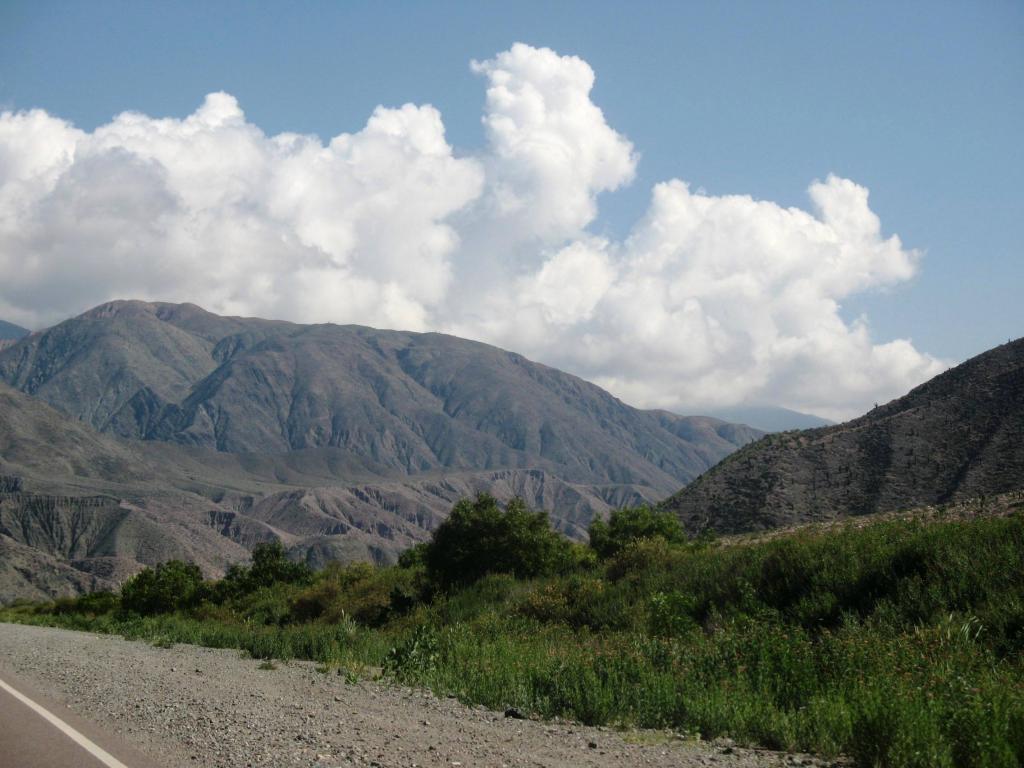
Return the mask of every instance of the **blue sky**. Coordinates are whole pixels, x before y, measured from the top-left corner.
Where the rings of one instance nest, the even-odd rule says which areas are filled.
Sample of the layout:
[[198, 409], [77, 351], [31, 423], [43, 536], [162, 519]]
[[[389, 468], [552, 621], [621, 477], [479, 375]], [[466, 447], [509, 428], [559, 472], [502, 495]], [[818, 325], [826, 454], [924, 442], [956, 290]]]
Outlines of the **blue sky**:
[[586, 231], [622, 240], [648, 207], [653, 184], [676, 177], [711, 195], [742, 194], [808, 210], [807, 185], [832, 173], [866, 187], [885, 236], [898, 234], [904, 247], [926, 253], [914, 277], [843, 296], [839, 313], [849, 323], [864, 313], [877, 342], [909, 337], [918, 350], [940, 359], [960, 360], [1019, 334], [1024, 326], [1022, 227], [1024, 220], [1024, 4], [1019, 2], [543, 3], [19, 3], [0, 4], [0, 110], [41, 108], [90, 132], [124, 110], [181, 118], [195, 111], [208, 92], [225, 91], [237, 98], [247, 121], [271, 135], [284, 131], [316, 134], [326, 141], [339, 133], [359, 131], [377, 105], [431, 104], [438, 108], [455, 155], [472, 155], [487, 141], [481, 121], [485, 85], [468, 62], [490, 59], [517, 41], [583, 58], [597, 75], [591, 96], [610, 126], [631, 142], [638, 156], [634, 180], [597, 196], [600, 213]]

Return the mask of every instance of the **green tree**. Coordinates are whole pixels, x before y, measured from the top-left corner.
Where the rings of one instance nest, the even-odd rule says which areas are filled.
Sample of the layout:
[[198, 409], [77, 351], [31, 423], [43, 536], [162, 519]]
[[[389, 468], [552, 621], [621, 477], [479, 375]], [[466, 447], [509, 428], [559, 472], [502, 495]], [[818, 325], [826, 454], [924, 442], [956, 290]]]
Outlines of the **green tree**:
[[428, 577], [442, 587], [469, 584], [490, 573], [507, 573], [522, 578], [555, 573], [566, 563], [569, 557], [569, 542], [551, 529], [546, 512], [529, 510], [521, 499], [513, 499], [503, 511], [494, 498], [481, 493], [475, 500], [464, 499], [457, 503], [448, 518], [438, 527], [424, 553]]
[[306, 563], [292, 561], [287, 558], [284, 547], [280, 541], [257, 544], [252, 551], [252, 565], [250, 571], [250, 580], [257, 587], [268, 587], [278, 583], [304, 583], [309, 581], [312, 575], [312, 571]]
[[147, 568], [134, 576], [125, 583], [121, 591], [121, 606], [124, 610], [143, 615], [166, 613], [191, 607], [198, 603], [202, 595], [203, 583], [202, 573], [198, 566], [178, 560], [172, 560], [157, 565], [155, 569]]
[[397, 564], [400, 568], [407, 569], [414, 569], [423, 566], [425, 562], [426, 552], [429, 546], [429, 543], [421, 542], [403, 551], [399, 556]]
[[670, 543], [678, 543], [686, 540], [685, 534], [677, 517], [671, 512], [653, 509], [647, 506], [617, 509], [612, 512], [607, 522], [596, 518], [589, 527], [590, 545], [600, 558], [607, 558], [615, 555], [631, 542], [644, 539], [660, 538]]
[[292, 561], [288, 559], [282, 543], [276, 540], [272, 542], [259, 543], [253, 548], [250, 566], [234, 565], [229, 568], [224, 578], [218, 586], [220, 600], [250, 594], [262, 588], [268, 588], [280, 584], [308, 584], [312, 579], [312, 571], [306, 563]]

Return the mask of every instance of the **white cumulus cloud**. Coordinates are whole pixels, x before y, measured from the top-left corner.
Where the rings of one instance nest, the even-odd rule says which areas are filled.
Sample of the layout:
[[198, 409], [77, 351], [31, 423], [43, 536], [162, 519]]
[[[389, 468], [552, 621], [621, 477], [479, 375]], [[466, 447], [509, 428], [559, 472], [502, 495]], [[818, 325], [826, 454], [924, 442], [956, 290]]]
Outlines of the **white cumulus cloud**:
[[215, 92], [183, 120], [126, 113], [88, 133], [42, 110], [0, 113], [0, 317], [36, 328], [115, 297], [193, 302], [218, 312], [452, 332], [502, 345], [587, 377], [636, 405], [691, 411], [743, 403], [771, 403], [840, 418], [902, 393], [945, 367], [906, 340], [875, 341], [864, 318], [848, 324], [839, 312], [845, 298], [912, 279], [921, 258], [895, 236], [885, 237], [863, 186], [831, 175], [810, 185], [807, 211], [739, 195], [711, 197], [676, 179], [655, 185], [648, 211], [623, 242], [608, 241], [587, 230], [598, 215], [598, 197], [633, 181], [638, 157], [631, 143], [613, 129], [591, 97], [595, 74], [583, 59], [519, 44], [471, 68], [486, 81], [484, 148], [463, 157], [452, 152], [439, 111], [427, 104], [376, 109], [362, 129], [330, 139], [287, 133], [269, 137], [249, 121], [232, 95]]

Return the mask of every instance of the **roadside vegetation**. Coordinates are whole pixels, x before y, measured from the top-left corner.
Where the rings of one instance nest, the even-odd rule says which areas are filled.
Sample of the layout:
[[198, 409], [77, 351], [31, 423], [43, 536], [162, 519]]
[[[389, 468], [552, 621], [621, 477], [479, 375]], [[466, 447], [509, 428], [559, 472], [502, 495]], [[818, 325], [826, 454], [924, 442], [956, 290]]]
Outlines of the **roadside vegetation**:
[[674, 517], [649, 509], [622, 510], [591, 528], [591, 546], [570, 543], [550, 530], [546, 517], [515, 501], [504, 511], [488, 496], [460, 502], [430, 542], [405, 552], [397, 566], [333, 565], [317, 573], [287, 559], [279, 544], [260, 545], [248, 566], [234, 566], [221, 580], [205, 580], [195, 566], [174, 561], [142, 572], [126, 583], [120, 594], [100, 593], [46, 604], [16, 604], [0, 611], [0, 619], [119, 634], [160, 644], [180, 642], [241, 649], [262, 660], [310, 659], [353, 680], [378, 669], [390, 679], [499, 709], [513, 707], [542, 716], [562, 716], [589, 723], [673, 729], [696, 739], [723, 736], [765, 747], [850, 755], [859, 766], [1008, 768], [1024, 764], [1024, 516], [934, 521], [893, 520], [826, 531], [810, 528], [767, 540], [731, 545], [686, 539]]

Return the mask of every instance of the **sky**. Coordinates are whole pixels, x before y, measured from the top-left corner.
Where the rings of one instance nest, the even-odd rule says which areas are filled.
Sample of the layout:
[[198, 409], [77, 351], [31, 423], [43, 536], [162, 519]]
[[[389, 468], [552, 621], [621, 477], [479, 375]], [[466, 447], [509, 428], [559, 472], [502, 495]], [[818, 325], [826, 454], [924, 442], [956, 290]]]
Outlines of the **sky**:
[[1024, 322], [1024, 237], [1024, 2], [535, 3], [88, 3], [4, 1], [0, 12], [0, 318], [38, 329], [112, 298], [193, 301], [215, 312], [447, 332], [496, 344], [585, 377], [635, 405], [691, 412], [741, 404], [776, 405], [843, 419], [901, 394], [958, 361], [1019, 335]]

